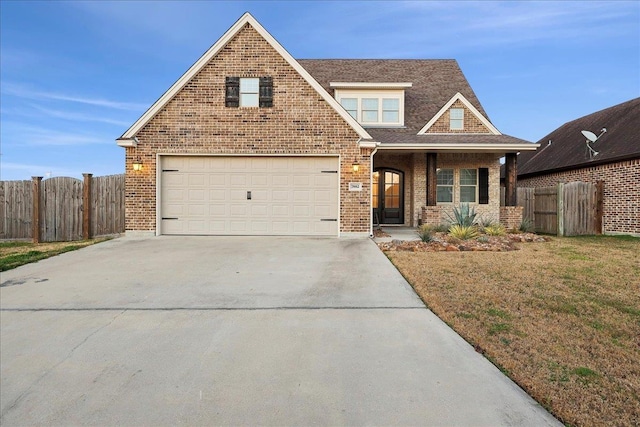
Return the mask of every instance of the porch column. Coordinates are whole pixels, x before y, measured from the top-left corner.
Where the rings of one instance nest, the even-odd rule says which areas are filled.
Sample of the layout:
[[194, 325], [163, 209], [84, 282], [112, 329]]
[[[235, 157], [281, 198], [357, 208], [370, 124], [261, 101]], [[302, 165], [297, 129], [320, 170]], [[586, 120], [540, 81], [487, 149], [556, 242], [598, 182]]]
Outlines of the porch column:
[[517, 206], [517, 153], [507, 153], [505, 159], [505, 206]]
[[437, 153], [426, 153], [426, 192], [427, 190], [426, 205], [429, 206], [436, 206], [437, 202], [436, 203], [437, 197], [436, 198], [437, 191], [437, 170], [436, 166], [437, 162]]

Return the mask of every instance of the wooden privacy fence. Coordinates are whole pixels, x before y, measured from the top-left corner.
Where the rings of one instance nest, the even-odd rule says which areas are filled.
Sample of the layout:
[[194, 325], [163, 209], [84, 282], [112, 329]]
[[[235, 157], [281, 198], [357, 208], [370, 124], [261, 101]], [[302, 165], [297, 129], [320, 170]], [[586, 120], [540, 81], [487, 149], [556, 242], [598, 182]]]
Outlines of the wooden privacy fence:
[[[604, 182], [599, 180], [596, 184], [580, 182], [561, 183], [556, 186], [547, 187], [527, 188], [517, 188], [518, 205], [523, 207], [523, 219], [528, 217], [534, 224], [536, 232], [561, 236], [568, 236], [601, 234], [602, 230]], [[504, 189], [501, 189], [501, 203], [504, 204]]]
[[84, 174], [84, 181], [68, 177], [55, 177], [43, 181], [41, 177], [35, 177], [30, 181], [0, 181], [0, 239], [31, 239], [35, 242], [68, 241], [86, 239], [96, 236], [120, 233], [124, 232], [124, 174], [99, 177], [94, 177], [90, 174]]

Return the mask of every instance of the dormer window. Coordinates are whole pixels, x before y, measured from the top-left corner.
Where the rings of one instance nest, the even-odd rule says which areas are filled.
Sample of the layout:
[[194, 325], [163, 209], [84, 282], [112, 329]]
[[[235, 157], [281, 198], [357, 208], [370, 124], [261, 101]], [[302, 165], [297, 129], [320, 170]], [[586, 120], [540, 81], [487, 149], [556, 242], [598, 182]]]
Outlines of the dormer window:
[[411, 86], [411, 83], [337, 83], [333, 82], [329, 85], [335, 88], [335, 97], [349, 114], [364, 126], [377, 127], [399, 127], [404, 126], [404, 89]]

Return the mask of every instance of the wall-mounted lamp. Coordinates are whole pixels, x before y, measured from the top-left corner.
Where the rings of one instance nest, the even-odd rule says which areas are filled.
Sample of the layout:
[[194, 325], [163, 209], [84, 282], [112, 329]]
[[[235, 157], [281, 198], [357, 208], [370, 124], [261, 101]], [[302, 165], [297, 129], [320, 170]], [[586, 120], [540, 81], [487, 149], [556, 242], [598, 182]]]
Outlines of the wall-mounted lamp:
[[356, 159], [352, 166], [353, 172], [356, 173], [360, 170], [359, 169], [360, 166]]
[[132, 164], [132, 166], [134, 171], [141, 171], [143, 167], [143, 166], [139, 158]]

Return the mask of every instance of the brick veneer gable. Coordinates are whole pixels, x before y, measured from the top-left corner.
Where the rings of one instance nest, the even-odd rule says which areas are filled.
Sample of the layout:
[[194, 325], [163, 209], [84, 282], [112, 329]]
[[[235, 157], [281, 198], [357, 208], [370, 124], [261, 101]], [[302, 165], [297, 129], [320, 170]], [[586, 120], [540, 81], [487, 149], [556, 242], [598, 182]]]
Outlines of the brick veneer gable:
[[625, 233], [640, 234], [640, 158], [631, 160], [548, 174], [535, 177], [518, 179], [518, 187], [539, 187], [554, 186], [561, 182], [571, 182], [578, 181], [594, 183], [599, 180], [604, 181], [603, 232], [608, 233]]
[[[359, 136], [344, 120], [248, 23], [235, 36], [189, 83], [137, 134], [138, 146], [126, 148], [126, 230], [154, 231], [156, 227], [156, 154], [184, 153], [201, 154], [236, 154], [243, 155], [260, 154], [287, 155], [333, 154], [341, 157], [340, 204], [341, 232], [368, 232], [370, 223], [369, 202], [370, 195], [369, 168], [369, 151], [358, 148]], [[252, 77], [273, 76], [273, 108], [225, 108], [225, 76]], [[348, 192], [349, 181], [363, 182], [363, 192]], [[144, 164], [143, 172], [131, 173], [131, 164], [139, 159]], [[357, 160], [361, 168], [355, 174], [350, 166]]]
[[[439, 118], [432, 125], [425, 133], [491, 133], [491, 131], [464, 105], [462, 101], [456, 100], [446, 112]], [[450, 129], [450, 112], [451, 108], [461, 108], [464, 110], [463, 129], [459, 130], [454, 130]]]

